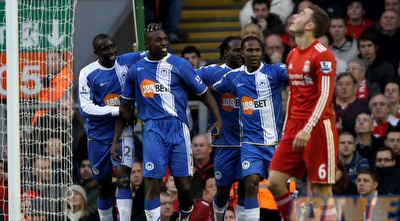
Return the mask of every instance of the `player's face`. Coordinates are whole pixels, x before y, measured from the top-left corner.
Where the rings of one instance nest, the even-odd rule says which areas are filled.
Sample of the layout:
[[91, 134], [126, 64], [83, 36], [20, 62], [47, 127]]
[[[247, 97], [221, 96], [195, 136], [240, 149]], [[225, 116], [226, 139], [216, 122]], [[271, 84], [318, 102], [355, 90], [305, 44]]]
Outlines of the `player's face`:
[[97, 48], [96, 46], [95, 53], [97, 54], [99, 61], [100, 64], [107, 67], [112, 67], [114, 64], [116, 57], [117, 53], [117, 49], [115, 44], [113, 40], [111, 38], [107, 37], [107, 38], [100, 39], [97, 43]]
[[385, 11], [381, 16], [380, 22], [381, 28], [382, 26], [383, 31], [390, 32], [395, 32], [399, 25], [399, 15], [395, 13], [397, 12], [391, 11]]
[[156, 31], [148, 32], [146, 35], [146, 40], [145, 45], [147, 49], [149, 52], [149, 59], [154, 60], [159, 60], [166, 56], [168, 53], [168, 38], [166, 34], [163, 30], [154, 30]]
[[351, 135], [340, 135], [339, 138], [339, 154], [343, 157], [348, 157], [352, 155], [355, 150], [355, 148], [354, 137]]
[[305, 32], [305, 28], [308, 23], [310, 22], [311, 16], [313, 13], [313, 11], [309, 8], [307, 8], [303, 10], [298, 14], [293, 15], [294, 17], [294, 18], [289, 27], [289, 33], [293, 35], [301, 35]]
[[385, 0], [385, 11], [388, 10], [393, 10], [398, 13], [400, 12], [400, 5], [399, 0]]
[[352, 76], [344, 76], [337, 80], [337, 81], [335, 85], [336, 91], [337, 96], [342, 99], [349, 98], [356, 96], [356, 92], [357, 86], [353, 81], [351, 77]]
[[399, 85], [396, 83], [389, 83], [385, 86], [385, 90], [384, 93], [386, 97], [388, 97], [390, 101], [394, 104], [398, 103], [400, 98], [399, 89]]
[[377, 187], [377, 182], [374, 182], [372, 178], [369, 174], [362, 173], [358, 175], [356, 181], [357, 189], [359, 194], [364, 195], [373, 194], [375, 191]]
[[345, 33], [346, 35], [347, 29], [346, 24], [345, 24], [343, 19], [332, 19], [329, 27], [329, 31], [334, 41], [335, 40], [340, 40], [344, 38], [345, 38]]
[[246, 42], [245, 43], [243, 49], [243, 55], [246, 67], [249, 72], [253, 72], [257, 70], [260, 66], [262, 61], [262, 47], [260, 43], [256, 40], [250, 40]]
[[372, 120], [370, 115], [366, 114], [359, 114], [356, 119], [355, 122], [355, 130], [357, 134], [370, 133], [373, 131], [373, 125]]
[[233, 68], [237, 68], [241, 66], [243, 62], [242, 58], [241, 45], [241, 40], [237, 39], [229, 42], [228, 48], [230, 48], [225, 52], [226, 54], [225, 56], [227, 61], [228, 59], [233, 67]]
[[355, 19], [362, 18], [365, 12], [365, 11], [362, 7], [361, 3], [359, 2], [353, 2], [352, 4], [347, 7], [347, 16], [351, 19]]
[[373, 59], [376, 55], [376, 49], [375, 45], [372, 41], [366, 40], [360, 40], [359, 45], [359, 50], [361, 55], [363, 59], [368, 59], [366, 60]]
[[385, 145], [389, 147], [394, 151], [396, 155], [400, 155], [400, 132], [396, 132], [392, 131], [394, 132], [389, 132], [385, 141]]

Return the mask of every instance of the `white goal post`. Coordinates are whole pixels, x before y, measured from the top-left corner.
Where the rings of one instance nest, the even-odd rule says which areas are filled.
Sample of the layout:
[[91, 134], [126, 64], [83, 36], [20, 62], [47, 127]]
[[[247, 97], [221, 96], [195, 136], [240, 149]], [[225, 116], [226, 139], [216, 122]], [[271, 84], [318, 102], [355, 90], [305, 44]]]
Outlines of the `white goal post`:
[[72, 101], [72, 92], [73, 28], [76, 0], [7, 0], [0, 3], [0, 101], [0, 219], [20, 221], [23, 217], [44, 216], [49, 220], [67, 220], [65, 190], [72, 182], [72, 124], [70, 114], [75, 107]]

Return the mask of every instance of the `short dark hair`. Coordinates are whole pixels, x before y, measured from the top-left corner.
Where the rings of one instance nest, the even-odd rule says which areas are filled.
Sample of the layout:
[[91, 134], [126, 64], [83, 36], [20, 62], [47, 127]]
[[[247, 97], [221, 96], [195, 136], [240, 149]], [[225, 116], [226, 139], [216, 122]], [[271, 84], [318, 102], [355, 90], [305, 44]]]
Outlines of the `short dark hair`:
[[260, 39], [254, 36], [249, 36], [245, 38], [244, 38], [241, 43], [241, 48], [243, 51], [245, 43], [252, 40], [256, 40], [260, 45], [263, 53], [264, 53], [264, 48], [262, 43]]
[[389, 124], [387, 129], [385, 133], [384, 139], [386, 140], [389, 133], [395, 132], [400, 133], [400, 127], [398, 126], [396, 126]]
[[314, 37], [318, 38], [327, 33], [328, 28], [330, 24], [330, 20], [328, 14], [322, 9], [318, 6], [314, 4], [308, 7], [313, 11], [313, 14], [311, 15], [311, 19], [314, 24], [315, 22]]
[[377, 35], [373, 27], [368, 27], [363, 31], [357, 41], [357, 46], [359, 50], [360, 46], [360, 41], [371, 41], [375, 46], [379, 46], [378, 45]]
[[391, 148], [387, 146], [383, 146], [377, 149], [375, 157], [376, 157], [378, 152], [389, 151], [392, 159], [393, 161], [395, 158], [395, 154], [392, 148]]
[[378, 178], [377, 180], [377, 175], [375, 171], [371, 168], [363, 168], [365, 169], [361, 169], [357, 174], [357, 178], [358, 176], [358, 175], [362, 174], [366, 174], [370, 175], [373, 181], [376, 182], [377, 182]]
[[192, 45], [188, 45], [184, 48], [183, 49], [181, 53], [181, 57], [184, 57], [184, 54], [190, 53], [194, 53], [192, 52], [196, 53], [198, 57], [202, 57], [200, 55], [200, 51], [194, 46]]
[[99, 41], [103, 39], [109, 38], [112, 39], [109, 35], [105, 34], [101, 33], [103, 34], [100, 34], [96, 35], [92, 41], [92, 46], [94, 50], [97, 50], [98, 44]]
[[239, 41], [243, 40], [239, 37], [237, 36], [230, 36], [226, 38], [225, 38], [223, 42], [218, 46], [220, 50], [220, 59], [222, 60], [226, 59], [224, 57], [225, 51], [229, 50], [230, 49], [229, 47], [229, 43], [234, 40], [241, 40]]
[[252, 3], [252, 7], [254, 10], [255, 4], [266, 4], [268, 8], [269, 10], [271, 5], [271, 4], [270, 0], [253, 0]]

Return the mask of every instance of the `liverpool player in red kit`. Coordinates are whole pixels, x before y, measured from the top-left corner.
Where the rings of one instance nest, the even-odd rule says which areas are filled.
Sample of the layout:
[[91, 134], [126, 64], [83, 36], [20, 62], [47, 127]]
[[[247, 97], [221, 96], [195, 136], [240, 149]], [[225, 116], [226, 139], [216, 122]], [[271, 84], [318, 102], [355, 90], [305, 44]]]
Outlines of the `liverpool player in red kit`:
[[272, 159], [268, 181], [268, 186], [274, 197], [279, 210], [285, 220], [290, 220], [289, 213], [291, 202], [291, 196], [287, 188], [287, 180], [291, 177], [301, 178], [307, 172], [311, 192], [326, 199], [325, 203], [314, 204], [316, 217], [324, 217], [323, 220], [336, 220], [336, 211], [333, 200], [330, 196], [332, 195], [332, 185], [335, 181], [335, 167], [337, 160], [338, 137], [334, 119], [334, 112], [332, 108], [332, 101], [336, 68], [336, 64], [334, 54], [316, 39], [326, 33], [329, 23], [329, 17], [319, 6], [311, 6], [298, 13], [289, 27], [290, 32], [295, 38], [297, 47], [290, 52], [287, 58], [287, 72], [289, 80], [290, 94], [283, 137]]

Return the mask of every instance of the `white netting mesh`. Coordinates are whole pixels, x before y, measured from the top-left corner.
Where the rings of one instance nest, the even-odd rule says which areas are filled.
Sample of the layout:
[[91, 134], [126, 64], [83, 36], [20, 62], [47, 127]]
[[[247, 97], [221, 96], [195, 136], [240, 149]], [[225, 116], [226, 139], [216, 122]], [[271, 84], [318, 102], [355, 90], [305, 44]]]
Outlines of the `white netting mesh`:
[[[72, 157], [73, 134], [72, 129], [75, 103], [72, 99], [72, 89], [73, 75], [72, 71], [73, 27], [76, 0], [18, 0], [18, 11], [20, 98], [20, 121], [21, 137], [20, 141], [21, 161], [21, 205], [23, 216], [27, 217], [38, 216], [46, 216], [48, 220], [67, 220], [65, 216], [66, 212], [65, 188], [73, 182], [72, 171], [73, 162]], [[0, 2], [0, 69], [1, 73], [0, 96], [0, 146], [3, 151], [2, 158], [9, 168], [13, 166], [12, 162], [7, 162], [6, 146], [7, 138], [6, 130], [7, 124], [13, 123], [7, 121], [7, 111], [19, 111], [6, 109], [6, 39], [5, 2]], [[2, 174], [0, 162], [0, 219], [4, 216], [8, 221], [7, 194], [6, 170]], [[11, 178], [12, 174], [8, 174], [8, 178]]]

